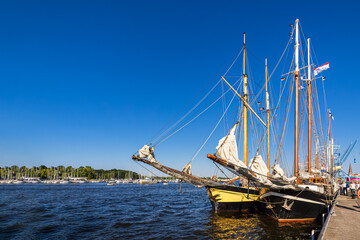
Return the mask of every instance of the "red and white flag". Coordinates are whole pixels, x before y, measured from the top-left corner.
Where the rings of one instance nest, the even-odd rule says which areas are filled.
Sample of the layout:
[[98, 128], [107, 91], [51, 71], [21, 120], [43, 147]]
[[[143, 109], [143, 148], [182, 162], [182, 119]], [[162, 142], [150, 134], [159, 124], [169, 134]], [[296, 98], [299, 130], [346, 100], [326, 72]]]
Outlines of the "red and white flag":
[[318, 67], [314, 69], [314, 76], [318, 75], [319, 73], [323, 71], [328, 69], [329, 67], [329, 63], [327, 63], [323, 64], [324, 65]]

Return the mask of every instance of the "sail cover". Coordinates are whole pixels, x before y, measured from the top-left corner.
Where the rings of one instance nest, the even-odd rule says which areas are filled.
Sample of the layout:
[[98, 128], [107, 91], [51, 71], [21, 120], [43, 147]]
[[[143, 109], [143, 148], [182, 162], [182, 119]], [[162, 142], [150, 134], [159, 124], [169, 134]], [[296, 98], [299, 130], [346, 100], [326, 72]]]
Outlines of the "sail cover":
[[220, 139], [217, 148], [216, 146], [217, 151], [217, 155], [233, 164], [246, 168], [246, 165], [238, 159], [238, 151], [236, 142], [235, 131], [237, 124], [230, 130], [230, 131], [228, 135]]

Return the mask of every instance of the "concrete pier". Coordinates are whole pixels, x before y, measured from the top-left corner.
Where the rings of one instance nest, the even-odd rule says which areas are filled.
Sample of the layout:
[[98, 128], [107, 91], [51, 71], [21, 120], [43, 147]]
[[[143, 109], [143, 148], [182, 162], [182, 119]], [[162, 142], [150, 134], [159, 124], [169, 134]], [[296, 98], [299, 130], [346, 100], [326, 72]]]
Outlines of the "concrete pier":
[[349, 196], [341, 195], [337, 197], [337, 203], [334, 208], [334, 213], [329, 220], [329, 222], [322, 239], [326, 240], [339, 239], [349, 240], [352, 239], [360, 239], [360, 200], [357, 198], [353, 199]]

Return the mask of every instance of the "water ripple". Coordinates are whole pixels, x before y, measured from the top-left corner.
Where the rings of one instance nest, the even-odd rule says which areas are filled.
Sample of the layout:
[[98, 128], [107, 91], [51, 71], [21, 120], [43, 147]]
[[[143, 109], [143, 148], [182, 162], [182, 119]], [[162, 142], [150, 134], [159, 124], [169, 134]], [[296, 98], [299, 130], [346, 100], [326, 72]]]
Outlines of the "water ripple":
[[265, 217], [256, 215], [249, 215], [237, 217], [227, 217], [214, 214], [205, 191], [187, 184], [182, 184], [182, 192], [179, 194], [179, 184], [160, 185], [160, 184], [147, 186], [130, 184], [126, 185], [107, 186], [106, 184], [75, 184], [59, 185], [30, 184], [26, 185], [1, 185], [0, 190], [2, 194], [0, 201], [0, 239], [140, 239], [280, 239], [307, 239], [312, 229], [317, 226], [309, 224], [297, 226], [289, 225], [281, 226]]

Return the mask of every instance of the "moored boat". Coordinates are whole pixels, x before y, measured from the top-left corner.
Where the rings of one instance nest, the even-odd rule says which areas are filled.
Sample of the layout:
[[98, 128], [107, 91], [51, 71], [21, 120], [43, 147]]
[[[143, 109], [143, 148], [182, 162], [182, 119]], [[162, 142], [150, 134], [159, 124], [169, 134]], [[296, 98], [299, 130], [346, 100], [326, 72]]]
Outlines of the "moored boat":
[[[243, 69], [242, 76], [232, 86], [227, 79], [233, 76], [222, 76], [220, 81], [225, 83], [234, 94], [228, 104], [223, 106], [224, 112], [211, 134], [182, 171], [176, 170], [162, 165], [155, 159], [154, 148], [186, 126], [209, 108], [207, 108], [194, 118], [180, 126], [178, 130], [168, 133], [169, 129], [159, 136], [160, 140], [155, 145], [149, 144], [144, 146], [133, 156], [133, 160], [148, 164], [167, 174], [197, 186], [205, 187], [215, 212], [246, 212], [253, 209], [266, 214], [280, 222], [303, 221], [312, 221], [318, 218], [324, 212], [334, 199], [337, 189], [334, 180], [332, 167], [334, 155], [333, 141], [328, 135], [326, 141], [322, 140], [323, 145], [322, 150], [317, 141], [315, 156], [317, 163], [317, 170], [319, 170], [319, 161], [328, 168], [328, 174], [318, 171], [312, 171], [311, 165], [313, 160], [311, 150], [314, 140], [311, 136], [315, 134], [318, 139], [322, 130], [321, 118], [314, 115], [313, 102], [319, 98], [311, 98], [312, 91], [317, 93], [312, 81], [316, 79], [312, 69], [309, 53], [307, 66], [299, 67], [300, 46], [298, 19], [290, 35], [289, 43], [295, 41], [294, 61], [290, 66], [291, 70], [287, 73], [282, 75], [282, 81], [286, 78], [286, 83], [281, 85], [279, 100], [274, 109], [270, 109], [270, 97], [268, 84], [267, 61], [265, 59], [265, 84], [264, 84], [266, 108], [259, 107], [259, 111], [254, 110], [255, 100], [260, 106], [261, 102], [256, 97], [249, 99], [260, 94], [250, 94], [248, 77], [245, 71], [245, 34], [244, 39]], [[190, 170], [192, 161], [207, 142], [225, 115], [235, 97], [239, 98], [238, 114], [234, 114], [232, 126], [227, 135], [220, 140], [214, 154], [208, 154], [207, 157], [214, 162], [216, 166], [224, 168], [231, 173], [243, 178], [243, 186], [237, 186], [232, 183], [224, 184], [211, 180], [206, 180], [192, 175]], [[284, 153], [284, 135], [288, 126], [289, 110], [293, 104], [295, 107], [294, 126], [294, 175], [290, 178], [280, 167]], [[273, 144], [276, 148], [273, 167], [270, 167], [270, 127], [274, 123], [285, 86], [289, 87], [283, 122], [280, 136], [276, 136], [277, 142]], [[304, 123], [307, 119], [308, 127], [307, 153], [303, 157], [307, 167], [300, 174], [299, 167], [299, 124], [300, 120]], [[237, 140], [243, 138], [242, 162], [239, 158]], [[252, 151], [253, 157], [248, 159], [249, 152], [248, 137], [255, 143]], [[307, 102], [307, 106], [301, 108], [302, 112], [299, 111], [299, 100], [301, 94], [303, 95], [302, 103]], [[318, 73], [324, 69], [328, 68], [328, 63], [315, 69]], [[248, 119], [253, 129], [252, 134], [248, 134]], [[262, 120], [260, 113], [266, 114], [266, 121]], [[327, 180], [314, 183], [315, 178]], [[308, 39], [308, 54], [310, 51], [310, 43]], [[238, 92], [242, 84], [242, 95]], [[266, 158], [266, 164], [262, 157], [261, 152]], [[290, 101], [294, 95], [295, 104]], [[300, 89], [305, 89], [305, 93], [300, 93]], [[255, 119], [256, 123], [252, 122], [251, 115]], [[293, 76], [293, 81], [289, 80], [289, 76]], [[175, 125], [184, 120], [181, 118]], [[261, 146], [266, 142], [266, 147]], [[288, 50], [288, 44], [284, 50]], [[281, 55], [280, 62], [284, 54]], [[248, 116], [248, 112], [253, 114]]]
[[218, 186], [206, 186], [207, 193], [212, 205], [215, 212], [220, 213], [240, 213], [255, 212], [257, 209], [257, 201], [259, 197], [259, 190], [252, 187], [251, 188], [247, 188], [231, 185], [224, 185], [226, 184]]

